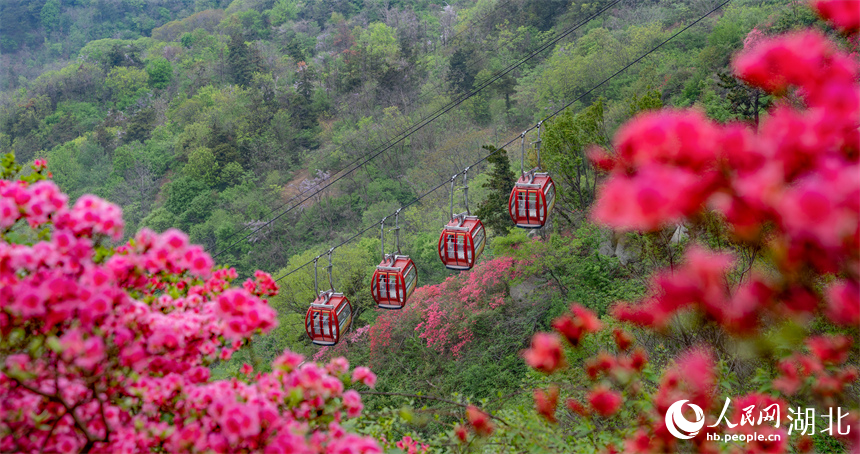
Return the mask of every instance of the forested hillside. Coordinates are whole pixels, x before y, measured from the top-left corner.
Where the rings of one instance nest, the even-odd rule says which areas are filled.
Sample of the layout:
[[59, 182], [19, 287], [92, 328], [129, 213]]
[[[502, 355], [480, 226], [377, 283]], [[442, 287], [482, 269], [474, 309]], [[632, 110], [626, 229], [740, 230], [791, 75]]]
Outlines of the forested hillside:
[[[858, 35], [832, 29], [806, 4], [784, 0], [9, 0], [0, 4], [0, 151], [13, 154], [19, 164], [35, 163], [33, 183], [48, 172], [71, 205], [94, 194], [122, 208], [123, 233], [97, 240], [93, 267], [112, 263], [103, 257], [147, 256], [147, 245], [171, 244], [178, 228], [213, 258], [201, 266], [180, 258], [163, 273], [152, 272], [150, 288], [133, 285], [131, 277], [122, 286], [155, 308], [160, 295], [187, 295], [194, 284], [214, 302], [233, 280], [277, 312], [270, 323], [234, 313], [230, 317], [248, 317], [241, 336], [214, 321], [203, 341], [224, 341], [222, 354], [188, 366], [207, 366], [206, 379], [240, 379], [254, 386], [285, 374], [297, 374], [300, 361], [284, 349], [330, 365], [325, 371], [350, 385], [341, 357], [376, 372], [375, 391], [361, 388], [364, 414], [343, 427], [378, 440], [386, 452], [600, 452], [610, 442], [619, 445], [638, 429], [632, 422], [661, 385], [661, 373], [683, 368], [686, 349], [703, 344], [718, 351], [690, 360], [721, 377], [722, 396], [772, 392], [771, 381], [790, 372], [773, 359], [800, 349], [805, 338], [822, 332], [857, 340], [857, 327], [814, 309], [857, 271], [830, 250], [833, 266], [782, 266], [786, 256], [815, 263], [807, 252], [821, 246], [806, 236], [791, 237], [791, 222], [781, 218], [746, 232], [742, 228], [756, 223], [734, 213], [749, 210], [764, 218], [790, 202], [758, 201], [747, 206], [729, 197], [777, 190], [765, 177], [739, 186], [719, 185], [757, 170], [761, 157], [746, 134], [721, 131], [743, 125], [756, 132], [779, 110], [808, 105], [808, 86], [797, 92], [740, 73], [738, 56], [783, 33], [809, 29], [834, 41], [855, 65]], [[733, 298], [763, 275], [780, 282], [766, 289], [772, 301], [794, 295], [789, 323], [768, 312], [763, 339], [728, 340], [742, 321], [655, 310], [647, 323], [627, 302], [659, 300], [659, 290], [707, 304], [689, 289], [723, 279]], [[465, 204], [461, 172], [468, 168], [468, 206], [486, 225], [490, 238], [473, 270], [458, 272], [445, 269], [437, 253], [440, 227]], [[321, 288], [328, 288], [327, 251], [332, 253], [333, 286], [348, 297], [355, 315], [350, 331], [335, 347], [313, 346], [305, 333], [305, 311], [314, 297], [314, 259]], [[387, 230], [384, 250], [393, 250], [396, 211], [402, 252], [416, 261], [419, 287], [400, 311], [377, 310], [369, 279], [380, 259], [380, 228]], [[545, 228], [527, 232], [510, 224], [508, 197], [524, 161], [526, 169], [541, 165], [557, 184], [557, 202]], [[691, 183], [688, 173], [648, 166], [633, 150], [654, 145], [666, 135], [683, 141], [690, 129], [705, 133], [658, 164], [708, 174], [698, 157], [677, 157], [710, 140], [745, 157], [713, 154], [715, 162], [730, 162], [706, 189]], [[826, 367], [847, 365], [829, 399], [856, 413], [857, 348], [829, 346], [845, 356]], [[601, 372], [600, 399], [622, 386], [631, 403], [621, 414], [579, 404], [596, 394], [589, 388]], [[15, 218], [2, 237], [10, 243], [31, 244], [49, 231], [24, 232]], [[815, 452], [844, 452], [846, 441], [822, 435], [809, 438]], [[564, 351], [570, 368], [540, 366], [539, 356]], [[339, 390], [335, 419], [362, 411]], [[555, 329], [571, 342], [557, 349], [535, 333]], [[730, 259], [696, 256], [699, 246], [733, 255]], [[849, 138], [840, 143], [850, 165], [857, 166]], [[836, 164], [820, 164], [821, 179], [834, 178]], [[693, 278], [673, 285], [661, 269]], [[569, 408], [554, 414], [560, 388]], [[15, 174], [10, 154], [2, 178], [11, 180]], [[856, 218], [835, 222], [854, 234]], [[636, 452], [672, 452], [674, 444]], [[796, 165], [818, 169], [812, 156]]]
[[[620, 2], [588, 22], [584, 21], [611, 3], [484, 2], [442, 6], [424, 2], [388, 4], [267, 2], [245, 1], [227, 5], [138, 2], [53, 2], [4, 5], [4, 29], [5, 70], [0, 144], [25, 161], [39, 156], [51, 160], [56, 181], [74, 197], [93, 192], [125, 206], [130, 233], [145, 225], [158, 231], [175, 226], [245, 275], [258, 268], [275, 271], [296, 254], [314, 247], [323, 250], [453, 175], [483, 154], [482, 144], [498, 144], [583, 93], [709, 9], [711, 3]], [[814, 20], [807, 9], [774, 2], [731, 4], [574, 104], [572, 113], [602, 97], [603, 140], [637, 109], [635, 101], [657, 95], [664, 105], [686, 106], [698, 103], [722, 120], [750, 115], [750, 107], [718, 78], [751, 29], [759, 24], [762, 33], [773, 33]], [[327, 184], [431, 115], [564, 32], [585, 22], [572, 34], [508, 72], [487, 87], [294, 209], [299, 192]], [[444, 221], [445, 187], [406, 215], [406, 252], [433, 258], [431, 229], [414, 228]], [[472, 201], [481, 201], [480, 184], [474, 184]], [[53, 41], [63, 42], [63, 52], [51, 54]], [[430, 271], [431, 282], [443, 276]]]

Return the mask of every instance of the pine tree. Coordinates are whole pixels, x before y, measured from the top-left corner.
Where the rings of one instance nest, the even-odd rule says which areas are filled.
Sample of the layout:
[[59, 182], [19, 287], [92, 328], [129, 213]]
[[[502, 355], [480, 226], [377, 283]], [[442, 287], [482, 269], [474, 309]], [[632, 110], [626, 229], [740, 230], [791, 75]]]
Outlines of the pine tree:
[[239, 85], [246, 86], [251, 82], [253, 74], [255, 70], [251, 56], [251, 53], [246, 45], [242, 34], [237, 33], [232, 35], [228, 46], [228, 64], [232, 76], [235, 83]]
[[452, 55], [449, 63], [450, 67], [446, 77], [452, 88], [455, 92], [462, 93], [467, 93], [471, 91], [475, 82], [476, 70], [468, 67], [469, 63], [473, 61], [475, 57], [475, 53], [473, 49], [458, 48]]
[[481, 203], [475, 213], [482, 221], [484, 225], [496, 234], [506, 234], [509, 228], [513, 226], [508, 210], [508, 202], [510, 194], [516, 182], [516, 176], [510, 167], [510, 162], [505, 149], [497, 149], [491, 145], [486, 145], [482, 148], [494, 153], [487, 160], [493, 166], [490, 175], [489, 181], [483, 184], [483, 187], [491, 190], [486, 200]]

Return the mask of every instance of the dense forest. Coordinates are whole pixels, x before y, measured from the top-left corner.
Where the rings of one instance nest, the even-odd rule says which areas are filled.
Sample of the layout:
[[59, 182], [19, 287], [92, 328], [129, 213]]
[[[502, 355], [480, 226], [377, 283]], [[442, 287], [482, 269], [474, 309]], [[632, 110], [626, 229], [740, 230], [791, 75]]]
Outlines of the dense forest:
[[[840, 318], [816, 309], [844, 282], [856, 282], [855, 254], [825, 256], [834, 266], [782, 267], [785, 256], [802, 262], [819, 244], [803, 236], [801, 251], [778, 242], [790, 221], [775, 221], [746, 236], [737, 219], [711, 210], [670, 212], [671, 190], [690, 195], [701, 189], [666, 169], [646, 168], [633, 149], [658, 141], [643, 128], [680, 124], [668, 135], [743, 125], [762, 134], [797, 127], [772, 120], [781, 109], [806, 107], [811, 90], [777, 89], [743, 73], [739, 56], [780, 35], [813, 29], [857, 65], [857, 31], [832, 29], [809, 4], [784, 0], [481, 0], [435, 1], [424, 0], [6, 0], [0, 3], [0, 151], [4, 156], [4, 181], [33, 162], [26, 184], [36, 185], [48, 175], [75, 207], [96, 196], [122, 208], [122, 231], [86, 229], [98, 251], [95, 266], [173, 238], [176, 228], [211, 255], [211, 264], [176, 258], [177, 268], [151, 274], [153, 290], [124, 286], [132, 296], [169, 315], [159, 296], [188, 295], [184, 277], [214, 265], [221, 286], [250, 279], [246, 288], [278, 313], [239, 337], [221, 336], [228, 352], [205, 363], [213, 379], [257, 383], [300, 364], [285, 349], [327, 366], [324, 372], [339, 377], [340, 357], [371, 369], [377, 379], [345, 378], [372, 386], [360, 389], [363, 415], [342, 424], [345, 430], [373, 438], [388, 452], [675, 452], [677, 445], [636, 449], [623, 441], [644, 432], [641, 414], [664, 377], [698, 361], [694, 374], [714, 370], [714, 407], [730, 396], [776, 393], [775, 380], [790, 373], [779, 359], [801, 350], [807, 337], [824, 334], [857, 341], [856, 311], [848, 307]], [[765, 288], [746, 289], [762, 275], [775, 279], [768, 298], [793, 300], [788, 322], [762, 308], [761, 339], [741, 336], [705, 307], [703, 319], [667, 311], [674, 322], [647, 320], [626, 303], [674, 295], [722, 278], [733, 296]], [[332, 253], [332, 285], [350, 299], [355, 316], [350, 330], [335, 347], [314, 347], [305, 333], [305, 311], [315, 296], [315, 264], [320, 288], [328, 288], [327, 252]], [[508, 196], [522, 168], [542, 167], [556, 182], [557, 200], [549, 222], [539, 230], [516, 229], [508, 216]], [[377, 310], [369, 287], [382, 250], [393, 250], [396, 211], [400, 247], [417, 265], [418, 288], [401, 311]], [[475, 268], [463, 272], [447, 270], [438, 259], [439, 230], [454, 212], [467, 209], [482, 218], [490, 238]], [[857, 347], [828, 345], [841, 360], [824, 363], [836, 388], [824, 402], [851, 411], [852, 434], [857, 434]], [[748, 448], [752, 452], [845, 452], [851, 441], [821, 433], [761, 449], [722, 443], [715, 450]], [[749, 140], [713, 134], [678, 150], [679, 155], [710, 139], [747, 157], [724, 158], [740, 168], [759, 158]], [[555, 329], [570, 341], [563, 348], [568, 367], [540, 365], [541, 333]], [[0, 204], [0, 227], [8, 244], [30, 244], [48, 238], [50, 229], [27, 231], [24, 222], [6, 225]], [[618, 413], [594, 403], [595, 396], [612, 401], [611, 386], [621, 387], [631, 403]], [[650, 175], [655, 199], [645, 202], [631, 188]], [[632, 372], [606, 350], [649, 363]], [[699, 246], [733, 256], [706, 264]], [[648, 205], [638, 217], [618, 214], [633, 201]], [[777, 191], [763, 179], [742, 187], [749, 191]], [[805, 395], [789, 393], [791, 408], [812, 405]], [[668, 159], [700, 176], [706, 172], [677, 156]], [[849, 165], [857, 166], [850, 138], [841, 145]], [[817, 162], [807, 154], [787, 183]], [[14, 336], [4, 332], [2, 358], [10, 358]], [[853, 236], [858, 222], [853, 212], [840, 221]], [[686, 351], [700, 343], [714, 349], [714, 357]], [[347, 391], [342, 398], [344, 415], [356, 413]], [[690, 281], [672, 283], [664, 268]], [[12, 437], [15, 429], [0, 425], [0, 437]], [[601, 372], [600, 393], [589, 389]], [[709, 191], [736, 194], [714, 183]], [[86, 448], [98, 445], [85, 430]], [[841, 181], [823, 169], [823, 181]], [[706, 295], [688, 297], [705, 306]], [[592, 402], [592, 414], [578, 402]]]

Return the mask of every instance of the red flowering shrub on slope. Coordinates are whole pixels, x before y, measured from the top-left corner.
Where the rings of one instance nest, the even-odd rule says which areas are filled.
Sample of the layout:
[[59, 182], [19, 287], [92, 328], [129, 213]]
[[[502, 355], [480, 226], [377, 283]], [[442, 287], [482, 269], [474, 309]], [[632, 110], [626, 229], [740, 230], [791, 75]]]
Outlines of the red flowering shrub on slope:
[[449, 353], [458, 359], [464, 347], [473, 339], [469, 318], [484, 311], [495, 309], [504, 304], [508, 289], [507, 283], [521, 274], [518, 261], [508, 257], [501, 257], [478, 264], [471, 272], [454, 275], [437, 285], [418, 287], [403, 309], [396, 312], [386, 311], [381, 314], [369, 331], [371, 354], [375, 359], [387, 353], [387, 349], [395, 347], [392, 343], [393, 339], [409, 335], [415, 331], [419, 332], [419, 337], [426, 340], [427, 346], [441, 353]]
[[[731, 397], [732, 409], [725, 412], [725, 400], [719, 400], [717, 357], [711, 347], [691, 347], [664, 374], [655, 393], [644, 393], [640, 372], [648, 357], [641, 348], [628, 354], [629, 336], [617, 334], [618, 354], [604, 352], [586, 364], [586, 373], [596, 383], [588, 398], [591, 409], [572, 399], [568, 408], [584, 417], [611, 417], [630, 400], [628, 418], [638, 416], [637, 429], [627, 436], [622, 452], [716, 452], [729, 446], [707, 438], [716, 433], [779, 435], [779, 439], [755, 439], [743, 446], [744, 452], [785, 452], [789, 446], [788, 400], [834, 413], [850, 409], [844, 418], [833, 422], [833, 434], [860, 450], [860, 428], [856, 397], [849, 392], [860, 374], [855, 366], [845, 364], [857, 342], [860, 319], [860, 93], [857, 62], [819, 33], [808, 31], [765, 40], [743, 53], [734, 62], [735, 73], [748, 83], [779, 96], [793, 91], [804, 103], [800, 108], [785, 101], [772, 110], [757, 132], [744, 125], [719, 125], [696, 111], [657, 111], [635, 118], [617, 133], [615, 157], [597, 149], [590, 151], [597, 164], [610, 172], [593, 213], [597, 221], [619, 229], [654, 230], [685, 220], [694, 227], [703, 211], [712, 211], [721, 216], [738, 242], [765, 252], [770, 269], [733, 274], [739, 264], [731, 253], [711, 251], [698, 244], [688, 248], [682, 267], [663, 271], [652, 278], [652, 294], [642, 302], [615, 305], [614, 318], [657, 331], [671, 331], [683, 313], [687, 324], [718, 333], [710, 339], [733, 338], [765, 345], [764, 338], [788, 321], [806, 329], [805, 350], [780, 359], [775, 351], [758, 357], [778, 371], [765, 393]], [[702, 410], [709, 426], [715, 419], [722, 426], [697, 428], [687, 445], [668, 430], [668, 408], [683, 399]], [[542, 341], [539, 333], [525, 357], [535, 369], [551, 372], [565, 363], [561, 344]], [[814, 1], [823, 16], [847, 31], [857, 31], [860, 2]], [[850, 335], [812, 335], [809, 321], [821, 315]], [[766, 425], [745, 424], [741, 409], [754, 408], [753, 417], [766, 408], [779, 411]], [[794, 433], [795, 448], [801, 452], [812, 448], [811, 440]], [[544, 397], [536, 402], [540, 413], [554, 420]], [[553, 326], [563, 334], [561, 321]], [[726, 420], [717, 420], [723, 409]]]
[[[247, 380], [210, 381], [208, 365], [219, 359], [226, 360], [255, 333], [270, 331], [276, 324], [275, 312], [265, 300], [279, 291], [269, 274], [259, 272], [239, 288], [230, 288], [235, 270], [213, 270], [212, 258], [176, 229], [159, 235], [143, 229], [127, 244], [112, 251], [102, 245], [107, 238], [120, 239], [123, 226], [120, 208], [96, 197], [86, 195], [69, 208], [66, 197], [50, 180], [44, 180], [45, 162], [37, 161], [32, 175], [16, 180], [0, 179], [0, 358], [0, 452], [315, 452], [368, 453], [381, 452], [374, 440], [347, 433], [338, 425], [344, 417], [356, 417], [363, 407], [357, 391], [344, 389], [357, 379], [372, 385], [376, 378], [363, 367], [351, 376], [344, 358], [333, 360], [324, 368], [311, 363], [299, 367], [303, 357], [287, 351], [273, 362], [273, 372], [259, 374]], [[9, 239], [29, 236], [39, 239], [31, 245], [10, 243]], [[12, 178], [17, 168], [1, 168], [3, 178]]]

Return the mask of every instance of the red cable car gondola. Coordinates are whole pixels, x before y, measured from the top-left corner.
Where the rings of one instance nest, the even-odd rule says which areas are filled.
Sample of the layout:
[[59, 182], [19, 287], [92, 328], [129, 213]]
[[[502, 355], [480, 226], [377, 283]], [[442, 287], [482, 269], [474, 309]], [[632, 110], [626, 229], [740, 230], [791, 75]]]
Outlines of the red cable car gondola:
[[335, 292], [332, 281], [332, 269], [331, 254], [334, 249], [329, 249], [329, 263], [328, 267], [331, 289], [318, 293], [317, 272], [317, 261], [319, 257], [314, 258], [315, 278], [315, 292], [319, 295], [311, 304], [307, 312], [305, 321], [306, 331], [313, 344], [324, 346], [335, 345], [348, 330], [351, 325], [353, 315], [351, 304], [344, 294]]
[[455, 270], [466, 270], [471, 269], [484, 249], [486, 241], [486, 235], [484, 227], [479, 218], [470, 214], [468, 207], [467, 167], [464, 171], [464, 197], [466, 212], [453, 215], [454, 183], [456, 176], [452, 177], [451, 198], [451, 220], [443, 227], [438, 244], [438, 251], [440, 258], [447, 268]]
[[524, 144], [526, 131], [521, 134], [522, 153], [521, 162], [521, 176], [512, 190], [508, 204], [510, 217], [518, 228], [540, 228], [544, 226], [555, 203], [555, 186], [551, 177], [545, 172], [540, 172], [540, 130], [542, 121], [538, 125], [538, 139], [535, 143], [537, 151], [538, 166], [527, 172], [524, 169], [525, 148]]
[[384, 247], [384, 217], [381, 224], [382, 261], [377, 267], [373, 275], [371, 285], [371, 293], [379, 308], [388, 309], [401, 309], [417, 286], [417, 270], [413, 262], [408, 256], [400, 254], [399, 237], [399, 210], [396, 210], [395, 217], [396, 253], [386, 255]]
[[520, 177], [511, 193], [509, 200], [509, 214], [517, 227], [526, 228], [542, 228], [555, 204], [555, 187], [553, 181], [548, 173], [539, 173], [533, 169]]

